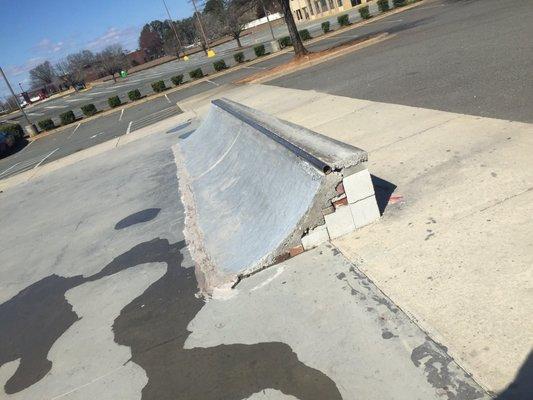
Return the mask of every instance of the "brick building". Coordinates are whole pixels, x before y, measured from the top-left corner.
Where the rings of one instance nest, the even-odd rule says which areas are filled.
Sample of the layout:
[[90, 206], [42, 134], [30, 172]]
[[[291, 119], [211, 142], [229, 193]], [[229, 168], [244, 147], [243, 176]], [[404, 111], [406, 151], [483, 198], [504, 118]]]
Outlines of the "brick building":
[[291, 0], [290, 4], [296, 23], [300, 22], [324, 17], [337, 14], [363, 4], [367, 3], [367, 0]]

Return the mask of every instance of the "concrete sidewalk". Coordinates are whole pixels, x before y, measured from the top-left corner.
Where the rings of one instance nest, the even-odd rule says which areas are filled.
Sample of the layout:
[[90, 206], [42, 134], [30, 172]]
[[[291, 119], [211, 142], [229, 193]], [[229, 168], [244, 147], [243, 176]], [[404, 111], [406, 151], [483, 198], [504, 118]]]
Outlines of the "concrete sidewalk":
[[531, 157], [533, 126], [528, 124], [334, 96], [311, 91], [303, 91], [260, 85], [223, 87], [179, 104], [181, 108], [201, 115], [206, 111], [209, 99], [223, 96], [369, 151], [369, 169], [376, 177], [374, 184], [383, 197], [384, 215], [379, 222], [335, 241], [344, 254], [353, 261], [399, 306], [435, 339], [447, 347], [451, 355], [487, 389], [498, 393], [511, 383], [526, 360], [533, 344], [533, 320], [527, 306], [532, 303], [533, 223], [529, 217], [533, 211], [533, 163]]

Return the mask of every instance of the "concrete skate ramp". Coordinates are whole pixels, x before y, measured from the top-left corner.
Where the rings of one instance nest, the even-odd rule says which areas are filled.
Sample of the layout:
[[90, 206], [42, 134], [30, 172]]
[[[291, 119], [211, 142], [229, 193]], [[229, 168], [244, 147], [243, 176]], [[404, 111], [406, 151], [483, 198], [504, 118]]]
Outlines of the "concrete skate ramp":
[[197, 275], [202, 287], [208, 291], [215, 287], [278, 261], [287, 255], [291, 248], [300, 245], [302, 235], [310, 229], [324, 223], [323, 209], [331, 205], [331, 200], [336, 194], [335, 188], [342, 180], [342, 171], [366, 161], [367, 155], [363, 150], [333, 140], [295, 125], [277, 119], [229, 100], [221, 99], [212, 102], [210, 110], [195, 132], [179, 143], [175, 149], [182, 198], [186, 209], [186, 236], [192, 256], [197, 265]]

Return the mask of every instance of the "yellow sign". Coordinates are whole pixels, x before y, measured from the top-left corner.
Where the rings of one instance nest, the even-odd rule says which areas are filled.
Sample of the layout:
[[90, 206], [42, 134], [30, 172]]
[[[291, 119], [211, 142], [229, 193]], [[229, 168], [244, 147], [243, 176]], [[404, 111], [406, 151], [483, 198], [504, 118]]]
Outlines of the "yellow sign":
[[208, 49], [207, 56], [210, 58], [216, 56], [216, 55], [215, 51], [210, 49], [209, 51]]
[[186, 54], [183, 58], [184, 61], [189, 61], [189, 58]]

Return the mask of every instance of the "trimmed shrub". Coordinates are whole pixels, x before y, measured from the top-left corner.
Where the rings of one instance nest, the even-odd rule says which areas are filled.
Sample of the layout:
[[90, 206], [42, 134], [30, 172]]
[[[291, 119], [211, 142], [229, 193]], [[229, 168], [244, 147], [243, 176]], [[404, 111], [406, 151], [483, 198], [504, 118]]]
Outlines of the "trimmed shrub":
[[0, 132], [13, 133], [17, 139], [20, 139], [24, 137], [24, 132], [22, 127], [18, 124], [12, 124], [8, 123], [6, 124], [0, 124]]
[[234, 58], [237, 63], [243, 63], [244, 61], [244, 54], [243, 52], [239, 52], [235, 54], [234, 53]]
[[213, 64], [213, 68], [214, 66], [215, 71], [221, 71], [228, 68], [224, 60], [222, 59], [217, 61], [216, 60]]
[[132, 101], [136, 101], [140, 99], [141, 99], [141, 94], [139, 90], [137, 89], [133, 90], [128, 92], [128, 98]]
[[346, 26], [350, 25], [349, 16], [348, 14], [345, 14], [338, 16], [337, 20], [339, 25], [342, 27], [342, 26]]
[[400, 7], [405, 6], [406, 2], [405, 0], [393, 0], [393, 3], [394, 7]]
[[171, 78], [171, 82], [176, 86], [178, 86], [183, 83], [183, 78], [184, 78], [183, 74], [179, 74], [181, 75], [174, 76]]
[[189, 72], [189, 77], [190, 75], [191, 79], [199, 79], [203, 77], [204, 76], [203, 72], [201, 68], [198, 68]]
[[261, 45], [255, 46], [254, 49], [255, 54], [257, 57], [261, 57], [265, 55], [266, 54], [265, 47], [262, 43]]
[[68, 111], [60, 114], [60, 117], [61, 125], [67, 125], [72, 123], [75, 122], [76, 119], [73, 111], [71, 110]]
[[292, 46], [292, 41], [290, 37], [291, 36], [286, 36], [279, 39], [279, 41], [280, 47], [283, 48], [290, 46]]
[[52, 119], [46, 119], [38, 122], [38, 125], [40, 129], [47, 131], [49, 131], [55, 128], [55, 125]]
[[388, 0], [377, 0], [377, 3], [379, 11], [382, 12], [388, 11], [390, 8]]
[[304, 29], [299, 31], [300, 39], [301, 37], [302, 41], [306, 41], [312, 39], [312, 38], [308, 30], [306, 29]]
[[154, 92], [158, 93], [162, 92], [167, 89], [167, 88], [163, 80], [161, 80], [151, 84], [151, 86]]
[[362, 19], [366, 20], [371, 18], [371, 15], [369, 11], [369, 7], [368, 6], [364, 6], [359, 8], [359, 13]]
[[87, 104], [89, 105], [82, 106], [81, 109], [84, 115], [88, 117], [95, 115], [97, 113], [97, 109], [94, 104]]
[[109, 98], [108, 99], [108, 103], [111, 108], [115, 108], [121, 105], [122, 104], [120, 99], [118, 96], [114, 96]]
[[321, 27], [324, 33], [328, 33], [331, 29], [330, 28], [330, 22], [328, 21], [326, 21], [321, 24]]

